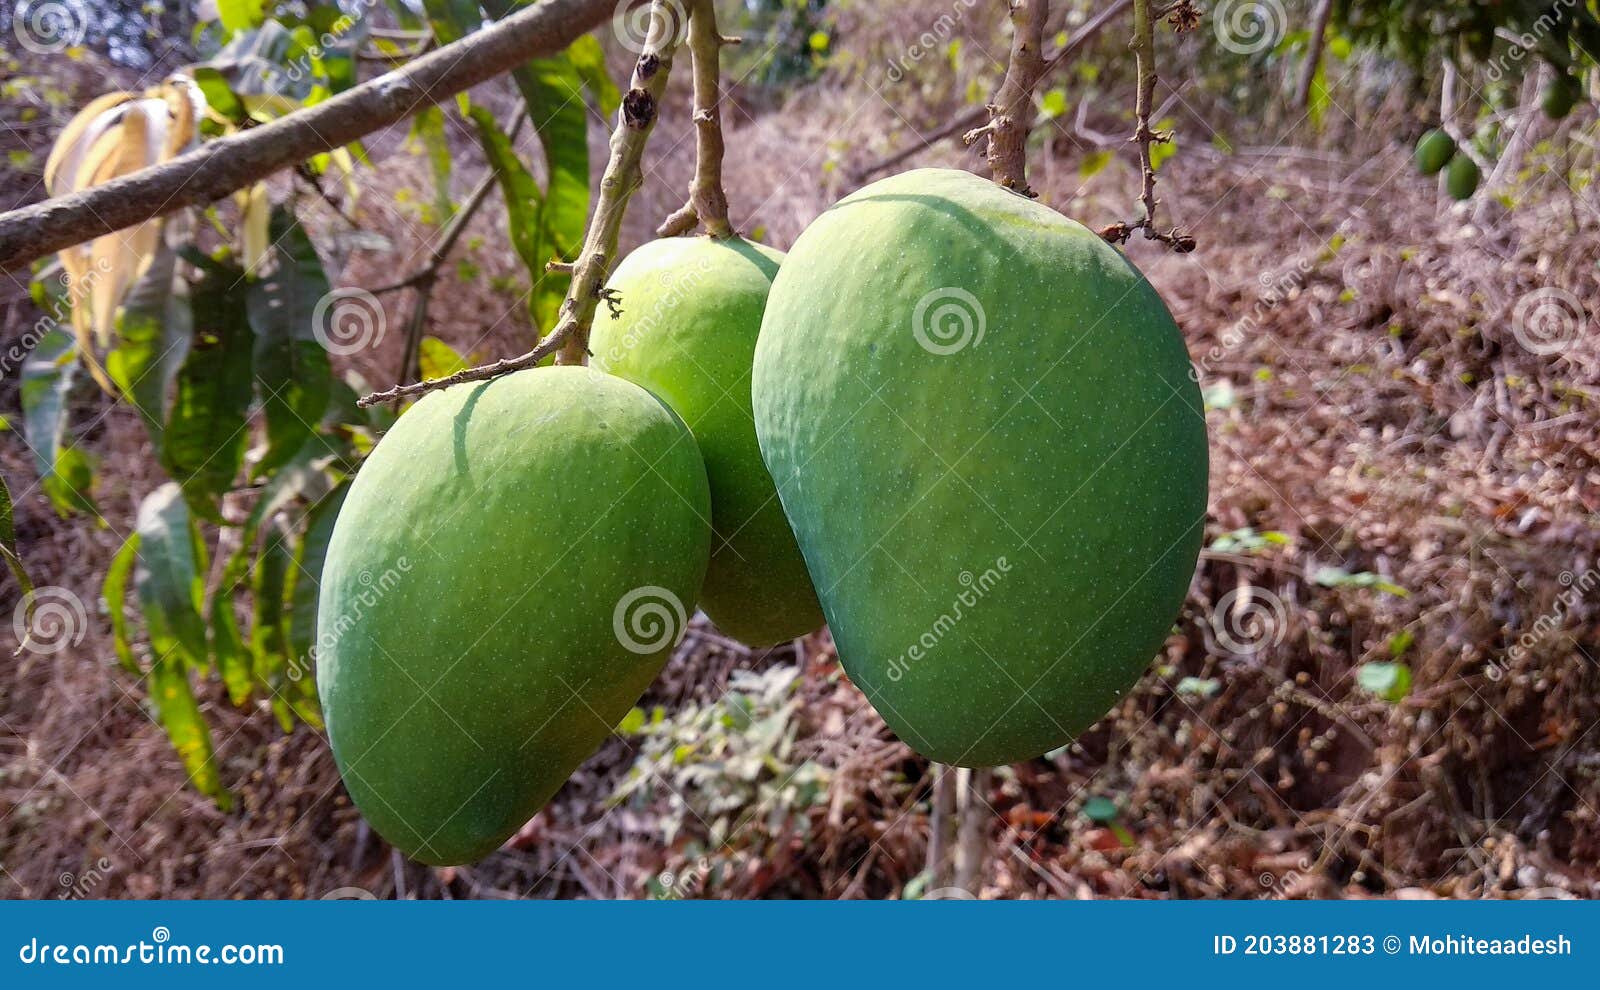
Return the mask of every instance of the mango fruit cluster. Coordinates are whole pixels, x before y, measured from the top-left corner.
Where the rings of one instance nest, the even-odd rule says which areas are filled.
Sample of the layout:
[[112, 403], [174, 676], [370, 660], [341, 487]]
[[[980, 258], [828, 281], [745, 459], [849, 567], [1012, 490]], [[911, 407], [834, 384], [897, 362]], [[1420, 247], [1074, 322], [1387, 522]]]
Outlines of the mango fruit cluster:
[[363, 465], [335, 527], [320, 597], [318, 679], [334, 754], [351, 797], [376, 829], [408, 855], [433, 865], [469, 862], [492, 852], [543, 806], [620, 721], [660, 670], [697, 605], [727, 634], [757, 647], [783, 642], [829, 624], [845, 671], [901, 739], [929, 759], [969, 767], [1019, 762], [1058, 749], [1095, 722], [1133, 686], [1170, 631], [1198, 560], [1207, 498], [1208, 457], [1201, 395], [1178, 327], [1152, 286], [1113, 246], [1052, 210], [965, 172], [928, 169], [881, 180], [839, 201], [806, 229], [787, 256], [743, 239], [672, 238], [643, 245], [612, 273], [619, 309], [600, 308], [587, 367], [539, 368], [430, 393], [402, 416]]

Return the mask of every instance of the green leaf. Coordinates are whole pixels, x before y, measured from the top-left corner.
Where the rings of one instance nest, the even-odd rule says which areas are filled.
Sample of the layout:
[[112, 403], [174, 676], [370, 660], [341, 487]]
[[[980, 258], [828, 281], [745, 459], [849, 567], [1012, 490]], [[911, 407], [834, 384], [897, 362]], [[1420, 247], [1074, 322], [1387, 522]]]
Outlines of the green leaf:
[[218, 18], [226, 32], [231, 33], [256, 27], [262, 24], [265, 18], [264, 11], [266, 0], [217, 0], [216, 6]]
[[1115, 821], [1118, 816], [1118, 810], [1116, 805], [1111, 799], [1101, 796], [1092, 796], [1084, 803], [1083, 814], [1092, 821], [1098, 824], [1105, 824]]
[[71, 335], [61, 330], [52, 330], [40, 338], [22, 367], [20, 393], [26, 440], [34, 455], [36, 471], [42, 479], [54, 471], [65, 434], [67, 419], [67, 397], [75, 383], [78, 366], [75, 341]]
[[191, 781], [200, 792], [212, 798], [219, 808], [227, 811], [232, 805], [232, 796], [222, 784], [216, 763], [210, 731], [201, 714], [190, 684], [185, 664], [175, 656], [157, 657], [151, 668], [149, 680], [149, 693], [163, 727], [182, 760]]
[[136, 524], [139, 545], [135, 583], [154, 655], [159, 663], [177, 654], [196, 667], [203, 666], [208, 655], [206, 628], [202, 620], [204, 559], [196, 528], [178, 484], [167, 483], [145, 498], [139, 509]]
[[195, 288], [193, 298], [194, 331], [191, 349], [177, 377], [176, 393], [167, 422], [161, 461], [170, 476], [179, 482], [192, 508], [211, 519], [219, 518], [214, 500], [230, 488], [240, 468], [248, 439], [247, 416], [251, 400], [252, 360], [252, 336], [246, 317], [242, 272], [226, 265], [207, 272]]
[[419, 360], [422, 380], [427, 381], [446, 377], [468, 367], [466, 359], [442, 340], [432, 336], [425, 336], [419, 346]]
[[287, 599], [289, 610], [288, 645], [293, 666], [290, 673], [309, 705], [316, 705], [314, 673], [315, 652], [318, 642], [317, 619], [321, 577], [335, 523], [349, 489], [346, 483], [317, 503], [307, 515], [305, 532], [294, 553], [294, 566], [290, 572]]
[[566, 55], [594, 99], [602, 116], [608, 118], [613, 117], [620, 106], [621, 96], [619, 89], [607, 71], [604, 49], [596, 37], [591, 34], [580, 36], [567, 50]]
[[127, 582], [136, 562], [140, 541], [140, 534], [136, 532], [130, 535], [113, 558], [104, 581], [102, 592], [108, 608], [113, 635], [114, 649], [120, 664], [129, 672], [138, 675], [141, 671], [130, 644], [125, 610]]
[[1314, 583], [1327, 587], [1345, 587], [1373, 589], [1400, 597], [1409, 597], [1409, 591], [1375, 574], [1368, 572], [1351, 573], [1336, 567], [1322, 567], [1311, 577]]
[[244, 643], [234, 610], [232, 584], [219, 588], [211, 604], [210, 621], [213, 651], [218, 671], [227, 689], [231, 703], [238, 707], [248, 702], [253, 686], [253, 667], [248, 649]]
[[1097, 174], [1113, 161], [1115, 156], [1111, 150], [1101, 150], [1087, 153], [1079, 167], [1080, 176], [1085, 179], [1090, 178]]
[[280, 207], [273, 210], [268, 233], [274, 246], [269, 255], [276, 261], [263, 278], [251, 280], [246, 294], [248, 322], [254, 336], [253, 367], [265, 414], [268, 448], [252, 474], [259, 479], [293, 458], [315, 432], [329, 401], [332, 379], [328, 353], [314, 335], [315, 311], [332, 289], [313, 244], [290, 210]]
[[1176, 686], [1176, 693], [1183, 695], [1192, 695], [1202, 697], [1209, 697], [1214, 695], [1220, 690], [1221, 684], [1217, 679], [1206, 679], [1191, 677], [1183, 677]]
[[77, 446], [64, 446], [58, 450], [54, 470], [43, 478], [41, 486], [59, 515], [65, 519], [80, 511], [98, 517], [98, 510], [92, 496], [94, 477], [94, 461]]
[[1364, 663], [1357, 671], [1357, 680], [1361, 687], [1370, 693], [1388, 702], [1397, 703], [1404, 700], [1411, 690], [1412, 682], [1412, 672], [1408, 664], [1401, 662], [1385, 662]]
[[34, 586], [21, 558], [16, 540], [13, 513], [13, 506], [9, 488], [4, 479], [0, 477], [0, 555], [4, 556], [9, 569], [19, 586], [21, 600], [25, 602], [25, 622], [31, 630], [35, 609]]
[[275, 699], [283, 691], [285, 678], [284, 664], [288, 630], [284, 605], [288, 570], [293, 562], [287, 534], [281, 527], [274, 527], [270, 532], [253, 571], [252, 590], [254, 605], [250, 642], [256, 680], [266, 686]]
[[187, 355], [194, 327], [185, 283], [175, 277], [176, 252], [162, 249], [125, 298], [116, 322], [117, 345], [107, 354], [106, 369], [122, 394], [140, 413], [157, 453], [162, 448], [168, 394]]
[[1409, 630], [1402, 630], [1391, 637], [1388, 642], [1388, 648], [1392, 657], [1398, 658], [1404, 655], [1415, 642], [1415, 635]]
[[455, 208], [450, 195], [450, 183], [452, 172], [452, 155], [445, 129], [445, 119], [442, 109], [436, 105], [426, 109], [413, 118], [411, 136], [422, 148], [427, 156], [434, 180], [435, 194], [434, 203], [438, 221], [443, 222], [453, 214]]
[[531, 174], [516, 154], [510, 140], [486, 108], [473, 104], [466, 110], [475, 126], [484, 155], [493, 169], [503, 194], [511, 243], [531, 276], [536, 270], [542, 277], [545, 264], [551, 260], [551, 250], [541, 230], [543, 196]]

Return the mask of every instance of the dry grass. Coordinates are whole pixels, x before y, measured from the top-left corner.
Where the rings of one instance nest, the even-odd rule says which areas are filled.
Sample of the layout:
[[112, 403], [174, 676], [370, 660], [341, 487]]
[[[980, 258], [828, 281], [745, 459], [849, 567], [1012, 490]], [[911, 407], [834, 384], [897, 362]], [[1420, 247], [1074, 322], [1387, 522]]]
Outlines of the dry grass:
[[[1371, 100], [1320, 138], [1296, 129], [1276, 151], [1221, 154], [1204, 145], [1228, 109], [1189, 90], [1175, 113], [1187, 140], [1163, 187], [1173, 217], [1197, 230], [1202, 250], [1180, 259], [1136, 241], [1130, 252], [1172, 305], [1209, 390], [1228, 382], [1233, 400], [1209, 413], [1213, 461], [1209, 539], [1240, 529], [1285, 534], [1286, 544], [1208, 552], [1165, 654], [1135, 692], [1066, 752], [998, 772], [982, 797], [984, 897], [1600, 896], [1600, 673], [1600, 430], [1600, 346], [1590, 322], [1558, 353], [1534, 354], [1514, 333], [1518, 303], [1553, 285], [1600, 313], [1595, 197], [1571, 197], [1547, 174], [1509, 216], [1492, 209], [1478, 226], [1408, 170], [1395, 107]], [[323, 740], [304, 728], [284, 738], [262, 712], [233, 712], [214, 686], [207, 695], [224, 771], [241, 807], [223, 815], [185, 787], [179, 762], [141, 704], [142, 688], [116, 669], [102, 615], [77, 650], [19, 661], [0, 697], [0, 894], [49, 898], [92, 874], [92, 896], [315, 897], [352, 885], [385, 896], [641, 896], [651, 878], [695, 868], [698, 822], [671, 845], [658, 838], [664, 805], [608, 809], [605, 801], [632, 761], [633, 743], [610, 740], [508, 848], [473, 868], [434, 872], [392, 857], [346, 800]], [[798, 747], [831, 781], [804, 839], [754, 826], [712, 857], [727, 867], [691, 889], [694, 896], [895, 896], [925, 865], [931, 780], [928, 765], [895, 740], [839, 671], [826, 634], [756, 657], [698, 625], [645, 701], [672, 709], [719, 697], [734, 668], [799, 664]], [[843, 174], [947, 116], [968, 79], [885, 90], [871, 67], [917, 23], [867, 25], [856, 14], [853, 62], [773, 108], [742, 91], [730, 122], [728, 174], [735, 221], [785, 245], [842, 190]], [[20, 443], [0, 448], [0, 466], [19, 494], [19, 537], [38, 574], [92, 602], [118, 534], [49, 514]], [[1061, 120], [1034, 158], [1034, 183], [1047, 202], [1091, 224], [1118, 218], [1136, 186], [1125, 164], [1082, 180], [1083, 131]], [[488, 290], [487, 277], [440, 293], [431, 330], [459, 347], [497, 356], [526, 346], [529, 329], [516, 298]], [[378, 285], [422, 256], [427, 232], [393, 205], [396, 188], [427, 188], [421, 162], [394, 155], [368, 187], [362, 219], [395, 239], [400, 257], [356, 257], [344, 278]], [[157, 481], [132, 415], [115, 410], [89, 436], [102, 460], [101, 507], [115, 526]], [[689, 128], [670, 112], [653, 143], [651, 173], [625, 234], [635, 244], [678, 202], [692, 164]], [[1382, 701], [1357, 685], [1356, 669], [1402, 648], [1416, 683], [1401, 703]], [[515, 273], [493, 206], [474, 225], [485, 273]], [[1317, 583], [1324, 567], [1377, 574], [1409, 594]], [[1081, 813], [1091, 795], [1114, 799], [1128, 842]], [[393, 340], [359, 365], [375, 383], [392, 375]], [[969, 58], [1004, 50], [988, 24], [970, 29]], [[977, 158], [945, 143], [916, 161], [974, 166]], [[1118, 129], [1111, 109], [1087, 129]]]

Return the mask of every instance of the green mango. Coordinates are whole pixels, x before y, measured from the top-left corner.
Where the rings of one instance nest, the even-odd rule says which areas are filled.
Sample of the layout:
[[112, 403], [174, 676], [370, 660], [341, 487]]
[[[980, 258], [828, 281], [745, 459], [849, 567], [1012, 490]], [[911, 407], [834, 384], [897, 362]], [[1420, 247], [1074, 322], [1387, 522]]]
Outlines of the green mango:
[[1446, 174], [1446, 187], [1449, 194], [1458, 201], [1469, 201], [1476, 192], [1481, 180], [1481, 172], [1476, 163], [1467, 154], [1459, 154], [1452, 159]]
[[757, 347], [753, 379], [757, 436], [812, 575], [844, 668], [897, 735], [930, 760], [971, 767], [1019, 762], [1062, 746], [1103, 716], [1136, 682], [1169, 633], [1199, 557], [1207, 497], [1208, 455], [1201, 397], [1180, 332], [1159, 296], [1136, 268], [1094, 233], [1029, 199], [966, 172], [923, 168], [873, 183], [833, 205], [799, 237], [774, 282]]
[[458, 385], [425, 397], [402, 416], [365, 461], [338, 515], [324, 566], [318, 609], [317, 679], [334, 756], [350, 795], [375, 830], [408, 855], [433, 866], [471, 862], [493, 851], [539, 810], [623, 718], [664, 664], [700, 588], [709, 552], [709, 494], [701, 457], [685, 424], [662, 403], [638, 386], [584, 367], [528, 369], [490, 382]]
[[1432, 129], [1425, 133], [1418, 142], [1415, 151], [1415, 162], [1421, 174], [1429, 176], [1436, 175], [1447, 165], [1456, 154], [1457, 149], [1454, 139], [1442, 129]]
[[639, 247], [620, 264], [607, 283], [620, 296], [620, 313], [601, 306], [591, 336], [592, 365], [641, 385], [665, 401], [690, 426], [704, 457], [712, 498], [713, 549], [700, 605], [720, 629], [748, 645], [764, 648], [818, 629], [824, 620], [804, 562], [760, 454], [755, 434], [750, 395], [751, 365], [768, 292], [784, 255], [779, 251], [738, 238], [686, 237], [656, 240]]
[[1542, 109], [1549, 118], [1559, 120], [1569, 115], [1583, 95], [1583, 87], [1580, 79], [1568, 73], [1558, 73], [1547, 86], [1542, 96]]

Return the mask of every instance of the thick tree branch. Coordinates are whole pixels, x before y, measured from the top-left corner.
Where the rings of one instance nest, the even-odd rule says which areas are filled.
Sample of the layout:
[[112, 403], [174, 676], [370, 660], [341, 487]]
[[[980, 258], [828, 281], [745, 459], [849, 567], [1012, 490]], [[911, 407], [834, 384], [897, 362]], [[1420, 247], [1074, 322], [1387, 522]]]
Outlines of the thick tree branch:
[[[919, 142], [851, 173], [852, 181], [860, 183], [878, 173], [895, 167], [920, 153], [929, 146], [953, 136], [960, 135], [982, 125], [989, 111], [986, 107], [977, 107], [962, 113], [947, 124], [920, 138]], [[1128, 10], [1133, 0], [1117, 0], [1084, 24], [1061, 49], [1046, 61], [1043, 75], [1048, 75], [1061, 65], [1076, 57], [1105, 27]]]
[[1047, 67], [1042, 53], [1044, 23], [1048, 16], [1048, 0], [1010, 0], [1010, 16], [1013, 27], [1013, 38], [1007, 71], [993, 103], [988, 106], [988, 123], [963, 135], [963, 142], [970, 145], [986, 134], [988, 139], [987, 158], [994, 181], [1002, 186], [1031, 197], [1035, 195], [1026, 182], [1026, 144], [1035, 116], [1032, 92]]
[[0, 270], [12, 270], [56, 251], [193, 205], [210, 203], [295, 163], [347, 144], [536, 57], [554, 54], [612, 14], [614, 0], [544, 0], [460, 41], [444, 46], [314, 107], [216, 141], [156, 167], [144, 169], [99, 186], [0, 215]]
[[600, 186], [595, 208], [578, 259], [572, 263], [572, 281], [555, 329], [533, 349], [525, 354], [427, 382], [400, 385], [358, 400], [363, 407], [413, 396], [460, 383], [487, 380], [537, 365], [553, 354], [559, 364], [582, 364], [586, 360], [588, 339], [596, 309], [604, 295], [603, 288], [616, 255], [622, 220], [630, 197], [642, 182], [641, 161], [645, 145], [656, 121], [661, 95], [665, 88], [680, 34], [674, 0], [652, 0], [650, 30], [644, 49], [636, 64], [611, 137], [610, 154]]
[[725, 149], [720, 117], [720, 52], [722, 47], [737, 40], [722, 37], [717, 26], [714, 0], [691, 0], [688, 43], [692, 57], [694, 106], [693, 117], [696, 128], [696, 167], [685, 205], [668, 217], [657, 231], [658, 236], [667, 237], [689, 233], [699, 223], [712, 238], [731, 237], [732, 231], [728, 218], [728, 206], [722, 180], [722, 165]]

